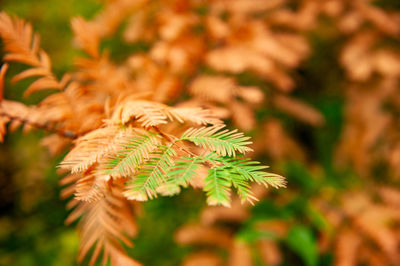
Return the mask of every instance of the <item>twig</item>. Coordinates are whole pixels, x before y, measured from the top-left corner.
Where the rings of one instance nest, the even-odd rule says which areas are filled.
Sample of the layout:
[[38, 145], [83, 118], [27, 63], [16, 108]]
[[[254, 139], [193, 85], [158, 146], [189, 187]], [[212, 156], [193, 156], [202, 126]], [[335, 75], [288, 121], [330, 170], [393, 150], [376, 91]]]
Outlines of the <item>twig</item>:
[[[157, 133], [158, 133], [164, 138], [168, 141], [172, 143], [178, 147], [178, 149], [188, 154], [192, 157], [197, 157], [199, 156], [188, 150], [184, 147], [178, 145], [177, 143], [179, 140], [180, 139], [175, 139], [175, 140], [161, 131], [157, 126], [153, 126], [153, 129], [155, 129]], [[204, 160], [204, 163], [211, 167], [213, 167], [217, 166], [215, 163], [209, 160]]]
[[72, 139], [76, 139], [79, 135], [72, 131], [68, 130], [60, 130], [52, 127], [46, 124], [41, 124], [16, 116], [11, 115], [3, 112], [0, 112], [0, 116], [6, 117], [10, 119], [11, 120], [15, 120], [28, 125], [32, 126], [36, 128], [42, 129], [46, 131], [54, 133], [64, 137]]

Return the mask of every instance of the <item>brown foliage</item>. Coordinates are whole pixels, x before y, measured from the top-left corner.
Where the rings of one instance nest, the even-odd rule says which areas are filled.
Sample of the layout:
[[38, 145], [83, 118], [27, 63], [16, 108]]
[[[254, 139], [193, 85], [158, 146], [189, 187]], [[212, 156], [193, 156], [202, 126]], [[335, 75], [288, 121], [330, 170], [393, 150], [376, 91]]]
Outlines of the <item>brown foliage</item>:
[[[127, 199], [144, 200], [158, 196], [152, 192], [138, 193], [125, 190], [125, 183], [161, 144], [171, 149], [175, 156], [206, 156], [205, 150], [183, 142], [175, 145], [175, 141], [184, 131], [190, 135], [206, 130], [203, 126], [212, 125], [206, 136], [221, 129], [222, 119], [229, 119], [238, 127], [246, 131], [255, 131], [256, 140], [252, 147], [257, 155], [267, 154], [274, 162], [297, 160], [309, 165], [305, 150], [278, 119], [269, 117], [263, 121], [257, 121], [257, 109], [274, 109], [309, 125], [323, 127], [325, 119], [321, 113], [309, 104], [290, 94], [296, 90], [296, 77], [294, 73], [311, 54], [310, 33], [340, 39], [338, 62], [344, 70], [344, 126], [336, 152], [336, 161], [339, 166], [352, 166], [361, 177], [373, 184], [373, 168], [382, 163], [388, 167], [391, 181], [397, 182], [400, 175], [399, 93], [400, 55], [396, 42], [400, 31], [400, 13], [387, 11], [365, 0], [302, 0], [293, 8], [292, 1], [283, 0], [147, 1], [114, 0], [106, 2], [102, 11], [90, 21], [78, 16], [71, 21], [76, 43], [88, 56], [75, 59], [76, 70], [59, 78], [52, 72], [51, 61], [47, 53], [41, 49], [39, 36], [33, 32], [32, 26], [21, 19], [0, 12], [0, 35], [3, 40], [5, 54], [0, 72], [0, 138], [2, 142], [7, 130], [40, 128], [52, 133], [40, 141], [55, 155], [70, 145], [74, 145], [59, 167], [72, 172], [60, 182], [68, 187], [62, 192], [64, 197], [75, 195], [67, 207], [74, 208], [66, 222], [78, 220], [81, 235], [80, 260], [94, 247], [91, 264], [95, 263], [103, 250], [103, 264], [110, 260], [113, 265], [135, 265], [139, 264], [126, 255], [120, 242], [128, 246], [137, 229], [134, 212], [138, 205]], [[331, 209], [332, 202], [323, 195], [314, 200], [335, 229], [329, 232], [321, 232], [320, 249], [334, 248], [335, 265], [356, 265], [361, 262], [376, 265], [398, 265], [399, 230], [393, 224], [398, 223], [399, 191], [390, 187], [381, 187], [371, 192], [338, 193], [339, 203]], [[209, 207], [203, 210], [200, 223], [180, 228], [175, 237], [180, 244], [204, 244], [228, 251], [228, 265], [252, 265], [251, 249], [256, 249], [265, 264], [280, 265], [283, 256], [275, 240], [261, 239], [254, 246], [235, 238], [235, 229], [222, 227], [217, 223], [226, 221], [241, 225], [249, 218], [249, 204], [234, 198], [230, 209], [223, 207]], [[11, 83], [33, 77], [37, 79], [25, 90], [25, 96], [44, 90], [56, 90], [35, 106], [27, 106], [21, 103], [3, 99], [4, 79], [10, 62], [23, 63], [27, 68], [13, 77]], [[123, 29], [123, 38], [128, 44], [142, 41], [149, 44], [149, 51], [130, 55], [120, 63], [113, 62], [107, 51], [100, 49], [102, 39], [114, 35], [126, 19], [127, 24]], [[104, 173], [110, 159], [128, 144], [128, 139], [145, 135], [150, 139], [129, 165], [119, 162], [118, 169]], [[222, 265], [223, 259], [208, 250], [189, 255], [183, 265]], [[274, 231], [281, 237], [287, 233], [287, 221], [258, 224], [257, 230]], [[183, 186], [205, 187], [204, 173], [209, 165], [204, 165], [196, 170], [196, 177]], [[239, 75], [244, 73], [251, 73], [257, 78], [257, 86], [242, 85]], [[176, 193], [179, 188], [160, 187], [156, 193], [170, 195]], [[263, 197], [266, 191], [257, 187], [252, 189], [254, 196]], [[217, 147], [217, 154], [232, 155], [236, 152]], [[236, 139], [242, 134], [232, 133]], [[207, 12], [198, 12], [206, 6]], [[282, 185], [280, 178], [276, 186]]]

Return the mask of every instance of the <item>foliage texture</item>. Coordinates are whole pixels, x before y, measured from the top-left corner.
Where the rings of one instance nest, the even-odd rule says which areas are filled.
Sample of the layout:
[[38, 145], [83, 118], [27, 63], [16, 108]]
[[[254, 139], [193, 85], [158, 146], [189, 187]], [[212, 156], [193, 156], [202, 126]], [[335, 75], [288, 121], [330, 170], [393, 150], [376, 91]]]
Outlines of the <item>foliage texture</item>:
[[[397, 1], [385, 0], [152, 0], [99, 0], [99, 10], [93, 18], [73, 17], [71, 23], [75, 45], [83, 52], [75, 58], [72, 72], [54, 71], [48, 54], [41, 48], [40, 39], [28, 22], [5, 12], [0, 13], [0, 35], [3, 41], [4, 58], [0, 73], [0, 140], [7, 139], [6, 131], [41, 129], [46, 132], [41, 142], [53, 154], [68, 152], [58, 167], [64, 177], [60, 182], [63, 187], [62, 197], [70, 200], [66, 207], [71, 211], [66, 223], [77, 221], [81, 240], [78, 258], [91, 264], [136, 265], [140, 263], [124, 252], [145, 228], [138, 225], [142, 208], [169, 198], [143, 203], [160, 195], [186, 197], [182, 189], [190, 187], [203, 190], [208, 206], [203, 207], [197, 220], [179, 218], [187, 214], [173, 213], [173, 217], [181, 223], [174, 235], [176, 244], [191, 247], [181, 263], [186, 266], [201, 265], [251, 266], [256, 265], [355, 265], [400, 265], [399, 205], [400, 201], [400, 96], [399, 89], [400, 67], [400, 7]], [[27, 86], [23, 95], [42, 99], [34, 106], [11, 100], [9, 87]], [[287, 184], [281, 175], [269, 173], [266, 167], [248, 156], [267, 163], [286, 178], [290, 187], [284, 190], [268, 190], [268, 186], [278, 188]], [[160, 215], [159, 227], [168, 221], [163, 215], [169, 211], [165, 208]], [[252, 142], [249, 137], [230, 127], [237, 128], [252, 136]], [[139, 258], [151, 266], [152, 259]], [[29, 186], [25, 184], [25, 190], [32, 194]], [[151, 213], [144, 213], [144, 217], [153, 217]]]

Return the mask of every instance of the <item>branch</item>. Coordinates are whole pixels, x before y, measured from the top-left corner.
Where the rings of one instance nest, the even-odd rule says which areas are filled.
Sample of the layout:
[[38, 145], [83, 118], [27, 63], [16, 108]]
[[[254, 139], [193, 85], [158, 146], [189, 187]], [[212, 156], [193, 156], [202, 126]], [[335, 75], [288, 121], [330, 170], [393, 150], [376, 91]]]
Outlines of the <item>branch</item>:
[[3, 112], [0, 112], [0, 116], [3, 116], [8, 118], [11, 120], [15, 120], [20, 122], [24, 124], [27, 124], [36, 128], [42, 129], [46, 131], [54, 133], [67, 138], [74, 139], [78, 138], [80, 136], [79, 135], [72, 131], [68, 130], [60, 130], [52, 127], [46, 124], [41, 124], [16, 116], [11, 115]]
[[[153, 129], [158, 133], [165, 139], [170, 142], [174, 144], [173, 145], [177, 146], [179, 150], [186, 153], [191, 157], [197, 157], [200, 155], [197, 155], [183, 147], [179, 145], [178, 144], [179, 139], [173, 139], [169, 136], [162, 132], [157, 126], [153, 126]], [[213, 162], [208, 160], [203, 161], [210, 167], [214, 167], [217, 165]]]

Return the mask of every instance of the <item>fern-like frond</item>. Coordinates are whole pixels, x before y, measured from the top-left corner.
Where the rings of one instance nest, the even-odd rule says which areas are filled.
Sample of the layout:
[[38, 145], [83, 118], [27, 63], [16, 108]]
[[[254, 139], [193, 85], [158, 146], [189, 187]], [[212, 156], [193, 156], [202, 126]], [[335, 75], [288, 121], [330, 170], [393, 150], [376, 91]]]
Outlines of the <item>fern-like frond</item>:
[[75, 199], [78, 200], [82, 201], [91, 202], [104, 198], [104, 193], [106, 185], [106, 177], [104, 176], [99, 176], [92, 172], [93, 173], [87, 174], [77, 181], [76, 185], [75, 186]]
[[4, 60], [9, 61], [16, 61], [30, 65], [35, 66], [40, 66], [41, 62], [37, 54], [40, 50], [39, 39], [38, 35], [34, 34], [32, 28], [31, 24], [27, 23], [23, 20], [16, 17], [12, 18], [4, 12], [0, 12], [0, 34], [5, 44], [5, 49], [8, 53], [4, 58]]
[[147, 133], [149, 134], [144, 134], [133, 136], [125, 140], [121, 145], [121, 149], [120, 149], [109, 155], [104, 164], [105, 173], [113, 177], [119, 177], [123, 176], [126, 177], [135, 173], [142, 162], [150, 158], [150, 153], [156, 148], [159, 143], [159, 135], [154, 133]]
[[260, 163], [256, 161], [252, 161], [247, 158], [230, 158], [219, 157], [215, 158], [224, 165], [224, 167], [234, 174], [242, 176], [244, 180], [261, 184], [267, 186], [269, 185], [276, 188], [285, 187], [286, 183], [284, 178], [279, 175], [271, 173], [264, 171], [269, 167], [267, 166], [260, 165]]
[[278, 175], [266, 172], [265, 173], [266, 166], [259, 165], [259, 162], [251, 161], [248, 159], [241, 158], [223, 157], [216, 153], [211, 153], [207, 155], [199, 157], [206, 163], [210, 163], [216, 165], [209, 170], [208, 175], [204, 181], [206, 185], [204, 188], [207, 194], [209, 205], [228, 205], [230, 201], [229, 198], [231, 187], [235, 188], [240, 198], [243, 202], [248, 200], [251, 204], [257, 199], [250, 190], [250, 182], [256, 182], [266, 186], [270, 185], [277, 188], [286, 186], [284, 178]]
[[225, 125], [218, 125], [216, 126], [197, 128], [191, 128], [184, 132], [180, 139], [190, 141], [202, 147], [210, 150], [219, 154], [223, 156], [235, 156], [237, 151], [241, 153], [252, 151], [252, 149], [246, 146], [252, 142], [248, 141], [251, 137], [247, 137], [242, 133], [237, 132], [237, 130], [230, 131], [226, 129], [225, 130], [221, 130]]
[[255, 201], [259, 200], [252, 193], [250, 184], [244, 178], [243, 180], [243, 176], [239, 174], [234, 172], [229, 171], [228, 170], [230, 179], [231, 179], [232, 185], [235, 188], [238, 195], [242, 202], [242, 203], [246, 201], [250, 202], [252, 205]]
[[111, 121], [116, 124], [120, 123], [124, 124], [128, 123], [131, 119], [135, 119], [144, 127], [150, 127], [168, 123], [168, 121], [177, 121], [181, 123], [188, 122], [199, 125], [216, 124], [221, 124], [220, 120], [212, 116], [210, 111], [198, 107], [194, 108], [171, 107], [160, 103], [140, 100], [131, 100], [123, 103], [117, 107], [112, 117]]
[[[110, 190], [105, 190], [102, 198], [93, 202], [79, 202], [74, 210], [67, 219], [67, 224], [81, 217], [79, 225], [80, 229], [81, 241], [78, 259], [80, 263], [93, 247], [91, 258], [89, 265], [94, 265], [103, 250], [103, 265], [111, 258], [112, 265], [120, 265], [115, 263], [116, 261], [129, 259], [121, 247], [120, 241], [129, 246], [133, 245], [127, 236], [132, 237], [136, 234], [137, 225], [134, 220], [131, 207], [126, 199], [122, 195], [119, 187], [114, 187]], [[132, 263], [124, 265], [140, 265], [132, 259], [128, 260]]]
[[120, 143], [125, 139], [132, 137], [135, 134], [131, 128], [122, 129], [115, 126], [109, 126], [95, 130], [83, 136], [76, 141], [76, 146], [71, 150], [60, 164], [59, 167], [64, 169], [68, 169], [73, 173], [82, 172], [88, 169], [92, 165], [97, 162], [105, 156], [120, 147]]
[[213, 125], [222, 123], [222, 121], [212, 116], [210, 110], [205, 109], [198, 107], [188, 108], [178, 107], [176, 108], [171, 108], [169, 109], [170, 117], [172, 116], [174, 117], [170, 119], [172, 120], [176, 120], [180, 122], [181, 123], [186, 122], [190, 122], [199, 125], [204, 125], [211, 124]]
[[174, 164], [168, 171], [168, 181], [166, 182], [170, 182], [180, 186], [187, 187], [190, 182], [196, 175], [196, 171], [201, 165], [202, 162], [203, 164], [203, 159], [200, 157], [181, 157], [179, 161], [178, 159]]
[[229, 207], [230, 205], [230, 194], [231, 180], [229, 176], [229, 172], [216, 168], [210, 168], [208, 176], [204, 179], [205, 184], [204, 191], [206, 191], [207, 199], [207, 203], [210, 205], [223, 205]]
[[163, 110], [164, 109], [163, 105], [158, 103], [146, 101], [128, 101], [119, 106], [115, 112], [112, 118], [113, 122], [125, 124], [132, 119], [136, 119], [145, 128], [167, 123], [167, 117]]
[[133, 179], [127, 186], [127, 190], [123, 193], [128, 199], [132, 199], [140, 201], [145, 201], [149, 198], [151, 199], [157, 196], [157, 189], [161, 184], [165, 183], [167, 179], [168, 171], [174, 163], [173, 158], [177, 155], [173, 147], [173, 143], [168, 146], [159, 145], [157, 151], [152, 153], [151, 158], [148, 160], [139, 168], [138, 173]]
[[[23, 20], [16, 17], [12, 18], [4, 12], [0, 12], [0, 36], [3, 40], [5, 45], [4, 50], [7, 52], [2, 60], [7, 61], [14, 61], [26, 64], [32, 67], [15, 76], [12, 81], [16, 82], [31, 77], [37, 76], [41, 77], [31, 84], [24, 94], [26, 96], [36, 91], [47, 89], [62, 89], [68, 82], [58, 81], [51, 70], [51, 62], [47, 53], [40, 49], [40, 39], [38, 35], [34, 33], [31, 25]], [[63, 79], [68, 77], [67, 74]]]

